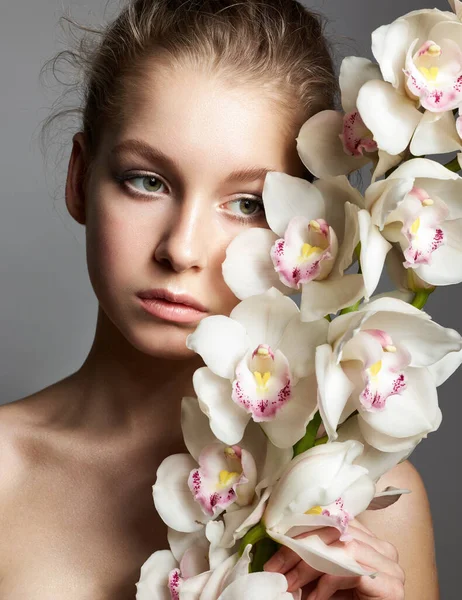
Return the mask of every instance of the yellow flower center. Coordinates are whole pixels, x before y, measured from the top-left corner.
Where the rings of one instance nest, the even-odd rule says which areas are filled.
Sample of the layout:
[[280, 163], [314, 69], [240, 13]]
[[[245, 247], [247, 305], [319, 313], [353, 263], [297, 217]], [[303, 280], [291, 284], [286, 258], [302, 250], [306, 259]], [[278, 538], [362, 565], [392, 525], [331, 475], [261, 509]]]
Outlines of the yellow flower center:
[[384, 347], [384, 351], [392, 353], [396, 353], [397, 352], [397, 348], [394, 346], [392, 345], [388, 345]]
[[269, 349], [262, 346], [260, 346], [257, 351], [257, 355], [265, 357], [269, 356]]
[[317, 232], [319, 232], [321, 231], [321, 227], [319, 223], [317, 221], [313, 220], [311, 220], [309, 224], [309, 226]]
[[369, 367], [369, 371], [372, 377], [376, 377], [380, 371], [382, 367], [382, 361], [380, 360], [378, 361]]
[[420, 227], [420, 217], [413, 222], [410, 228], [410, 232], [414, 235], [417, 235], [418, 231]]
[[305, 514], [309, 514], [316, 515], [322, 514], [322, 510], [323, 510], [321, 506], [315, 506], [309, 509], [310, 510], [305, 511]]
[[322, 248], [305, 243], [302, 247], [301, 250], [299, 258], [299, 262], [302, 262], [308, 259], [312, 254], [317, 253], [321, 253], [323, 252]]
[[436, 81], [437, 78], [439, 73], [439, 68], [435, 66], [429, 67], [429, 68], [422, 66], [418, 68], [420, 69], [419, 70], [424, 76], [428, 81]]
[[437, 56], [441, 55], [441, 48], [439, 45], [435, 44], [433, 44], [427, 49], [426, 53], [430, 55], [431, 56]]
[[259, 391], [264, 391], [264, 392], [268, 391], [268, 383], [271, 377], [271, 373], [269, 372], [262, 373], [258, 371], [253, 372]]
[[229, 457], [229, 458], [233, 458], [236, 457], [236, 453], [233, 448], [230, 447], [226, 447], [224, 450], [225, 455]]
[[236, 472], [230, 472], [226, 470], [222, 470], [219, 474], [219, 482], [220, 486], [224, 488], [224, 487], [228, 486], [231, 481], [240, 474]]

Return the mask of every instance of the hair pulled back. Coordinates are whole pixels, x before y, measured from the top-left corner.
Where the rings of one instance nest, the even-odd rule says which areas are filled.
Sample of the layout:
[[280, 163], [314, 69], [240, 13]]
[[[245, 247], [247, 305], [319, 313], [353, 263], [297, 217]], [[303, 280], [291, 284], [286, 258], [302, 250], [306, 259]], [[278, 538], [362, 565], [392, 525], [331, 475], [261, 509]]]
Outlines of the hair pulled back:
[[[62, 51], [44, 64], [41, 74], [51, 65], [54, 75], [59, 61], [75, 66], [75, 78], [68, 88], [69, 93], [76, 92], [80, 99], [80, 106], [53, 111], [45, 120], [42, 129], [42, 143], [47, 149], [46, 134], [55, 119], [72, 113], [79, 117], [79, 126], [86, 136], [90, 159], [96, 155], [103, 128], [123, 120], [124, 102], [142, 83], [148, 60], [155, 59], [169, 65], [205, 69], [235, 86], [256, 85], [272, 100], [276, 111], [284, 111], [289, 126], [299, 128], [308, 118], [321, 110], [335, 108], [338, 86], [330, 46], [324, 34], [325, 22], [322, 16], [309, 10], [296, 0], [245, 0], [238, 2], [231, 0], [129, 0], [111, 23], [99, 29], [83, 26], [66, 16], [60, 17], [85, 34], [77, 40], [76, 48]], [[64, 102], [65, 93], [54, 106]]]

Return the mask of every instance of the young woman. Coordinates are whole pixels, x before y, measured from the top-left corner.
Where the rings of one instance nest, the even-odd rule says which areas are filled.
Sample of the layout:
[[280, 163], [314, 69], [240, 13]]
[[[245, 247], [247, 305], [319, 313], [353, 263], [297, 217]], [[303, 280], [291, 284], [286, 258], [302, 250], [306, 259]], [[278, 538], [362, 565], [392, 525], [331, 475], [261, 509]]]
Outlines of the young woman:
[[[180, 428], [180, 399], [193, 394], [191, 378], [201, 359], [186, 348], [185, 340], [205, 315], [228, 314], [238, 302], [222, 279], [221, 267], [228, 243], [246, 227], [267, 227], [261, 197], [265, 174], [272, 169], [300, 177], [310, 177], [297, 155], [295, 138], [302, 124], [314, 113], [334, 106], [336, 79], [321, 20], [294, 0], [137, 0], [128, 4], [111, 25], [101, 31], [97, 44], [81, 43], [77, 50], [65, 53], [63, 59], [76, 65], [83, 96], [81, 128], [73, 137], [65, 191], [66, 206], [72, 217], [86, 229], [88, 274], [99, 303], [95, 340], [82, 366], [63, 380], [0, 409], [0, 596], [4, 600], [133, 600], [141, 564], [157, 549], [167, 548], [166, 528], [153, 509], [152, 489], [158, 465], [168, 454], [185, 451]], [[431, 517], [422, 480], [408, 461], [384, 476], [379, 486], [409, 487], [414, 491], [386, 510], [366, 513], [351, 524], [354, 541], [347, 546], [358, 561], [381, 572], [377, 578], [323, 579], [286, 548], [266, 567], [286, 574], [292, 591], [303, 585], [305, 596], [317, 588], [318, 600], [328, 597], [389, 600], [425, 600], [438, 598]], [[336, 537], [327, 528], [317, 533], [333, 543]]]

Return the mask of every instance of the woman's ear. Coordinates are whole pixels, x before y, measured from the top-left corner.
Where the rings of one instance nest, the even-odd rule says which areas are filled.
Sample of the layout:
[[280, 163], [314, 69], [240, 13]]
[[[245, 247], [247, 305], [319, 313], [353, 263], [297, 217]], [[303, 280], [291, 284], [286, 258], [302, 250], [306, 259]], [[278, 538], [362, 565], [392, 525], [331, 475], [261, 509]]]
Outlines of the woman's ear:
[[85, 134], [80, 131], [73, 136], [73, 145], [71, 155], [69, 161], [66, 185], [65, 190], [65, 199], [68, 210], [72, 217], [80, 224], [85, 225], [86, 221], [85, 192], [85, 180], [88, 168], [87, 150]]

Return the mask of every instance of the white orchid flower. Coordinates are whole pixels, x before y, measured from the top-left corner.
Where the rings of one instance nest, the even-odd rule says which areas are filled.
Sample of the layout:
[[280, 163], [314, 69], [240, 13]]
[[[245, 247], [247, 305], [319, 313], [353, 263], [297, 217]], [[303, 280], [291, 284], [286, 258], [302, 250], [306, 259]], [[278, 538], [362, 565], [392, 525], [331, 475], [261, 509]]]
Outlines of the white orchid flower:
[[389, 24], [380, 27], [372, 33], [372, 51], [380, 67], [383, 81], [377, 79], [366, 82], [358, 92], [357, 105], [362, 119], [371, 132], [379, 148], [393, 155], [403, 152], [410, 143], [410, 151], [414, 156], [450, 152], [461, 149], [461, 141], [458, 135], [452, 110], [462, 104], [462, 24], [454, 13], [436, 9], [425, 9], [413, 11]]
[[[376, 484], [382, 476], [394, 467], [408, 458], [415, 448], [418, 442], [410, 449], [401, 450], [396, 452], [384, 452], [379, 450], [368, 444], [361, 432], [360, 418], [357, 414], [350, 417], [338, 428], [336, 442], [346, 442], [352, 440], [359, 442], [364, 446], [363, 452], [354, 459], [353, 464], [362, 466], [366, 468], [369, 476]], [[389, 486], [378, 493], [377, 491], [366, 510], [374, 510], [386, 508], [398, 500], [403, 493], [409, 493], [413, 490], [394, 488], [396, 487]]]
[[198, 598], [212, 574], [212, 570], [216, 569], [230, 557], [231, 553], [219, 546], [224, 529], [222, 523], [211, 522], [199, 533], [183, 535], [181, 540], [174, 540], [174, 546], [169, 550], [156, 551], [149, 557], [141, 567], [139, 580], [136, 584], [137, 591], [135, 600], [176, 600], [181, 596], [189, 598]]
[[[229, 446], [219, 441], [210, 430], [208, 418], [201, 410], [197, 398], [184, 397], [182, 401], [182, 428], [186, 447], [191, 454], [178, 454], [167, 457], [159, 467], [153, 489], [153, 498], [157, 512], [169, 528], [169, 544], [177, 559], [185, 544], [197, 544], [205, 525], [209, 528], [211, 521], [224, 513], [223, 533], [220, 538], [220, 545], [225, 548], [232, 548], [237, 540], [244, 536], [247, 531], [260, 520], [270, 491], [269, 487], [292, 457], [292, 448], [282, 449], [273, 446], [256, 423], [250, 423], [240, 444]], [[183, 532], [180, 537], [176, 532]]]
[[319, 391], [319, 409], [330, 441], [337, 439], [336, 427], [357, 409], [361, 432], [368, 444], [384, 452], [397, 452], [412, 448], [429, 433], [436, 430], [441, 422], [441, 411], [438, 405], [436, 386], [458, 367], [462, 360], [462, 338], [456, 331], [434, 323], [430, 316], [401, 300], [390, 298], [380, 298], [362, 306], [359, 311], [337, 317], [329, 326], [328, 343], [316, 349], [316, 368]]
[[298, 153], [305, 166], [317, 177], [322, 178], [347, 174], [362, 167], [371, 161], [375, 169], [373, 179], [380, 177], [401, 161], [402, 156], [392, 156], [378, 148], [371, 132], [365, 125], [357, 108], [357, 99], [359, 91], [366, 82], [374, 80], [383, 81], [379, 66], [364, 58], [351, 56], [343, 59], [340, 70], [339, 80], [343, 113], [335, 110], [324, 110], [314, 115], [303, 124], [296, 139]]
[[315, 534], [300, 538], [294, 536], [314, 531], [319, 528], [329, 526], [339, 530], [341, 542], [352, 539], [348, 531], [349, 521], [367, 508], [375, 494], [375, 484], [369, 476], [366, 468], [352, 463], [361, 453], [364, 445], [354, 440], [350, 440], [342, 443], [334, 442], [316, 446], [295, 457], [283, 472], [271, 495], [262, 520], [268, 535], [277, 542], [290, 548], [312, 567], [322, 572], [337, 575], [375, 575], [360, 565], [341, 548], [327, 545]]
[[228, 317], [216, 315], [203, 319], [195, 331], [187, 337], [187, 347], [200, 354], [207, 366], [198, 369], [193, 375], [193, 384], [202, 410], [209, 417], [211, 430], [217, 438], [228, 445], [238, 444], [242, 438], [247, 424], [251, 419], [259, 424], [274, 445], [280, 448], [289, 448], [305, 435], [306, 426], [317, 411], [316, 386], [314, 374], [314, 361], [315, 347], [326, 339], [326, 319], [308, 323], [301, 322], [300, 311], [294, 301], [273, 288], [263, 294], [250, 297], [237, 305]]
[[249, 544], [240, 558], [237, 553], [230, 556], [214, 569], [202, 572], [196, 572], [205, 565], [195, 564], [185, 564], [184, 559], [179, 565], [170, 551], [166, 550], [156, 552], [151, 555], [141, 568], [141, 574], [140, 581], [136, 584], [137, 590], [136, 600], [242, 600], [242, 598], [251, 598], [257, 600], [292, 600], [300, 598], [300, 593], [292, 594], [287, 592], [287, 580], [285, 576], [279, 573], [249, 573], [251, 544]]
[[[361, 237], [365, 239], [371, 232], [380, 233], [388, 242], [396, 244], [402, 251], [402, 268], [412, 269], [417, 277], [415, 284], [420, 280], [432, 286], [454, 284], [462, 281], [462, 204], [460, 200], [462, 192], [462, 178], [438, 163], [428, 159], [417, 158], [403, 163], [385, 180], [373, 184], [365, 191], [366, 207], [371, 215], [370, 219], [360, 214]], [[376, 244], [365, 244], [363, 251], [365, 257], [362, 267], [366, 290], [366, 299], [374, 291], [387, 253], [391, 246], [379, 240]]]
[[301, 290], [301, 314], [303, 321], [311, 321], [353, 304], [363, 296], [363, 280], [360, 274], [343, 274], [354, 261], [354, 251], [359, 239], [358, 212], [365, 202], [359, 192], [352, 187], [345, 176], [323, 179], [313, 184], [303, 179], [277, 172], [270, 172], [266, 176], [262, 195], [267, 221], [271, 229], [250, 228], [238, 235], [228, 246], [223, 267], [223, 275], [227, 284], [238, 298], [242, 299], [265, 292], [273, 286], [288, 296]]

